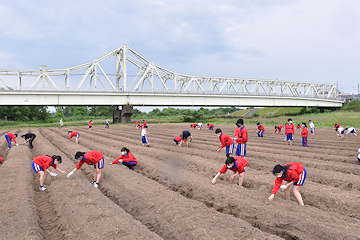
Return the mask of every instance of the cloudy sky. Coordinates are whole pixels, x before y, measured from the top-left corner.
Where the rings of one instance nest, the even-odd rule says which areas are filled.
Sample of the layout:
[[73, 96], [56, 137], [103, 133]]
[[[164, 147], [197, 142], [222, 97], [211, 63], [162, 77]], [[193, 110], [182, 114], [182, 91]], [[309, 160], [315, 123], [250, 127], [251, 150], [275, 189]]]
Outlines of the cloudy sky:
[[272, 0], [268, 1], [252, 0], [224, 0], [220, 1], [206, 0], [134, 0], [130, 1], [120, 0], [97, 1], [91, 0], [33, 1], [20, 1], [14, 0], [0, 2], [0, 69], [39, 69], [39, 65], [46, 65], [50, 68], [66, 68], [93, 60], [125, 44], [155, 63], [164, 67], [180, 73], [208, 76], [236, 77], [313, 82], [338, 83], [340, 90], [350, 93], [357, 93], [360, 80], [359, 58], [360, 54], [360, 0], [341, 0], [337, 1], [321, 0]]

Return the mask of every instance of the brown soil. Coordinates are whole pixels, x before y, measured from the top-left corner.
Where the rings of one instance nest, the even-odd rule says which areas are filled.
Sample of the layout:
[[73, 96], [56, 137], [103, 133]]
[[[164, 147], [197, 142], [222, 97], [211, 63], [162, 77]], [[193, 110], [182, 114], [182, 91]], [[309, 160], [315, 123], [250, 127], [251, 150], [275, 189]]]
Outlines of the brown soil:
[[[360, 137], [348, 136], [340, 139], [331, 129], [316, 129], [316, 136], [310, 135], [308, 139], [309, 148], [302, 148], [299, 130], [295, 134], [293, 146], [286, 146], [282, 135], [272, 134], [273, 127], [268, 126], [264, 138], [257, 138], [256, 127], [248, 127], [249, 139], [246, 158], [249, 162], [242, 187], [230, 184], [229, 173], [221, 175], [215, 186], [210, 181], [225, 162], [225, 149], [216, 154], [216, 150], [220, 143], [213, 130], [191, 130], [194, 139], [189, 148], [178, 148], [172, 139], [188, 128], [188, 124], [149, 125], [150, 148], [142, 147], [140, 130], [132, 126], [110, 126], [110, 130], [96, 125], [91, 132], [85, 126], [81, 128], [55, 128], [32, 130], [37, 136], [32, 151], [26, 146], [13, 147], [8, 151], [6, 141], [3, 137], [0, 152], [5, 164], [0, 165], [2, 180], [0, 185], [1, 201], [0, 239], [68, 239], [76, 237], [82, 239], [245, 239], [360, 239], [360, 165], [357, 160], [357, 150], [360, 145]], [[33, 156], [60, 154], [63, 160], [59, 167], [67, 172], [71, 171], [77, 163], [74, 157], [76, 151], [98, 150], [105, 155], [105, 163], [99, 189], [94, 188], [90, 183], [93, 177], [93, 167], [85, 164], [69, 179], [50, 167], [50, 171], [58, 173], [57, 177], [48, 176], [45, 182], [48, 186], [45, 192], [38, 191], [39, 177], [30, 166]], [[279, 191], [273, 202], [268, 201], [275, 178], [271, 173], [273, 165], [286, 163], [292, 161], [301, 161], [309, 173], [303, 187], [299, 188], [306, 206], [300, 206], [292, 195], [290, 201], [286, 201], [283, 193]], [[120, 149], [124, 146], [128, 147], [140, 163], [133, 172], [121, 164], [107, 165], [121, 154]], [[66, 141], [68, 130], [75, 130], [81, 133], [79, 144], [75, 145], [75, 140]], [[217, 126], [232, 137], [236, 126]]]

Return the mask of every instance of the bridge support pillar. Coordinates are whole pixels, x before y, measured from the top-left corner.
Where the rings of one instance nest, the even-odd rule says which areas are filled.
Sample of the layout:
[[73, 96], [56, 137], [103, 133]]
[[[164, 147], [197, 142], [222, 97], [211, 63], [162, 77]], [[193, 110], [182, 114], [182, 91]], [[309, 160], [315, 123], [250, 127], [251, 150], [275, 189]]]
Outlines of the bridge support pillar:
[[122, 108], [122, 110], [119, 109], [119, 106], [117, 109], [113, 110], [113, 123], [119, 123], [123, 122], [126, 123], [130, 123], [131, 121], [131, 117], [133, 113], [133, 105], [123, 105]]

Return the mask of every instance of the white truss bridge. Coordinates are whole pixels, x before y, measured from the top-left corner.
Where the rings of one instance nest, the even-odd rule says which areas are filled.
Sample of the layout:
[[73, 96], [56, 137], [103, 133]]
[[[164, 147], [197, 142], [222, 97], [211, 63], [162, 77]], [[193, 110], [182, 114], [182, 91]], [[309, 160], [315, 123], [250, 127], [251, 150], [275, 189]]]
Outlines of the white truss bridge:
[[198, 76], [179, 73], [155, 64], [126, 45], [122, 46], [95, 60], [77, 66], [58, 69], [49, 69], [45, 66], [40, 66], [40, 70], [12, 70], [0, 69], [0, 105], [112, 105], [117, 106], [127, 104], [138, 106], [307, 106], [330, 107], [341, 107], [343, 103], [341, 99], [336, 97], [336, 91], [335, 84], [302, 82], [240, 78]]

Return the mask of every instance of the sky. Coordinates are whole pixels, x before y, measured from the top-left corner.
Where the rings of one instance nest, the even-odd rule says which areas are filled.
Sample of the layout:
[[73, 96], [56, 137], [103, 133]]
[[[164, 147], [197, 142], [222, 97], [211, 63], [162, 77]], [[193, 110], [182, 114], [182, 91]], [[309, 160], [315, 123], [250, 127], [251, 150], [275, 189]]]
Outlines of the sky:
[[100, 57], [124, 44], [130, 47], [154, 63], [176, 72], [195, 75], [268, 79], [338, 84], [340, 90], [347, 93], [358, 93], [358, 84], [360, 80], [359, 58], [360, 54], [360, 1], [356, 0], [292, 0], [271, 0], [267, 1], [253, 0], [224, 0], [220, 1], [208, 0], [184, 0], [180, 1], [168, 0], [134, 0], [130, 1], [120, 0], [94, 1], [95, 0], [31, 1], [0, 1], [0, 69], [15, 69], [38, 70], [40, 65], [46, 65], [50, 68], [66, 68], [87, 62]]

